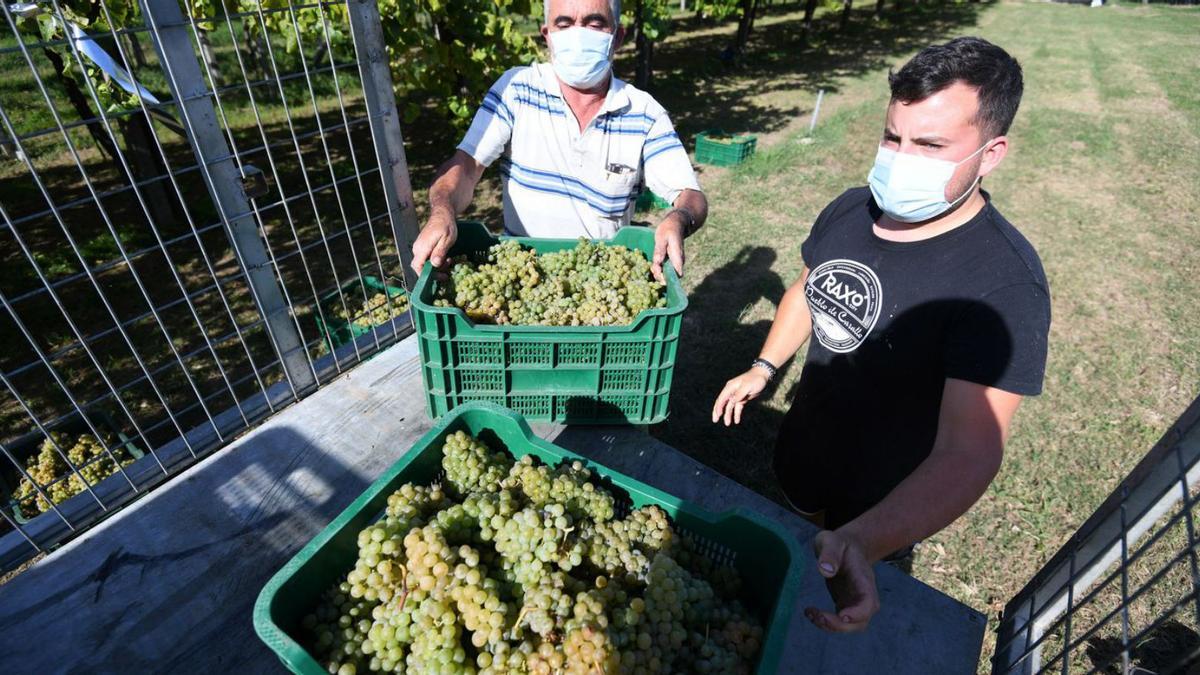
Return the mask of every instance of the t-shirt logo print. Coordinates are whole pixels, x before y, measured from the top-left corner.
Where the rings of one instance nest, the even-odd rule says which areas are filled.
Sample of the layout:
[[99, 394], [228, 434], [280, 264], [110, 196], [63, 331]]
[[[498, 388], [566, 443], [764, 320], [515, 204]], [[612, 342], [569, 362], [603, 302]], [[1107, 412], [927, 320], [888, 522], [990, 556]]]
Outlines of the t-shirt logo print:
[[813, 329], [819, 342], [830, 351], [841, 353], [852, 352], [863, 343], [877, 322], [881, 304], [881, 284], [874, 271], [859, 262], [843, 259], [834, 259], [821, 264], [810, 273], [805, 288], [807, 300], [813, 320]]

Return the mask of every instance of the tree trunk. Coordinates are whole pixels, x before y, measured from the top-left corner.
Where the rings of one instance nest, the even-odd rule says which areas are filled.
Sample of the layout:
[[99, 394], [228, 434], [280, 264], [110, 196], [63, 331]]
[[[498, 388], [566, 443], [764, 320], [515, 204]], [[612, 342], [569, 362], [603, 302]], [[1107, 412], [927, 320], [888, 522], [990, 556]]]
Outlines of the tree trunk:
[[[245, 57], [246, 73], [248, 78], [252, 72], [260, 79], [267, 79], [269, 75], [265, 43], [261, 34], [252, 28], [253, 25], [248, 17], [243, 22], [243, 33], [245, 41]], [[264, 87], [263, 93], [269, 96], [270, 89]]]
[[135, 33], [128, 33], [126, 37], [128, 38], [129, 50], [132, 55], [134, 65], [139, 68], [144, 68], [148, 66], [144, 52]]
[[212, 85], [215, 89], [221, 85], [221, 77], [219, 64], [214, 51], [208, 31], [200, 30], [196, 30], [201, 55], [212, 80]]
[[326, 59], [327, 51], [327, 45], [323, 38], [322, 41], [318, 43], [317, 47], [309, 63], [309, 68], [314, 69], [322, 67], [323, 63]]
[[875, 18], [881, 18], [883, 14], [884, 6], [884, 0], [877, 0], [876, 3], [874, 13]]
[[805, 7], [805, 12], [803, 22], [802, 45], [807, 45], [811, 39], [813, 20], [818, 0], [807, 0]]
[[734, 55], [740, 55], [745, 49], [751, 31], [753, 19], [755, 0], [741, 0], [741, 14], [739, 20], [739, 24], [731, 50]]
[[[135, 179], [143, 181], [153, 178], [166, 175], [168, 170], [156, 148], [151, 123], [142, 112], [138, 112], [119, 122], [126, 148], [125, 155]], [[180, 218], [177, 201], [169, 191], [165, 181], [156, 181], [139, 188], [146, 205], [151, 224], [161, 231], [166, 231], [168, 226], [179, 222]]]
[[842, 31], [846, 30], [849, 24], [850, 17], [852, 6], [852, 0], [843, 0], [843, 8], [841, 16], [839, 29]]
[[635, 13], [635, 30], [636, 36], [635, 40], [636, 48], [635, 86], [644, 90], [648, 87], [651, 75], [652, 44], [645, 34], [644, 25], [644, 0], [637, 0], [634, 7]]
[[60, 82], [63, 86], [68, 99], [81, 121], [86, 122], [86, 126], [94, 142], [109, 159], [115, 161], [117, 157], [115, 146], [97, 115], [92, 109], [88, 99], [81, 90], [77, 81], [67, 70], [61, 55], [51, 48], [44, 48], [43, 52], [54, 68]]

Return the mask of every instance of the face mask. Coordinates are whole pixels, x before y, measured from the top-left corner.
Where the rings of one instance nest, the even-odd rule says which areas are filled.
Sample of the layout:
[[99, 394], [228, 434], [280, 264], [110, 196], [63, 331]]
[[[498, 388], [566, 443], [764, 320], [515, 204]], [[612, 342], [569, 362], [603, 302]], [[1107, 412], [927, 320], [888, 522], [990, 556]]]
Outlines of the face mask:
[[934, 218], [948, 211], [971, 192], [971, 188], [952, 203], [945, 201], [945, 190], [957, 166], [977, 155], [987, 147], [987, 142], [976, 151], [959, 162], [954, 162], [898, 152], [879, 146], [874, 166], [869, 175], [868, 181], [876, 203], [885, 214], [898, 222], [911, 223], [920, 222]]
[[611, 71], [611, 64], [613, 34], [581, 27], [573, 27], [549, 33], [549, 40], [552, 50], [552, 65], [559, 78], [565, 83], [574, 88], [584, 90], [591, 89], [601, 84]]

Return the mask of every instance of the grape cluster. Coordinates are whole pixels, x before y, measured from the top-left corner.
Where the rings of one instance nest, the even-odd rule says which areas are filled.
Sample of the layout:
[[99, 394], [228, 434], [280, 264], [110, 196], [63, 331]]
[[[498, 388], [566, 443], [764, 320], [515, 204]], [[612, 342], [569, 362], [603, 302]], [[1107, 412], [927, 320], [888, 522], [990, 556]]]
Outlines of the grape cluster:
[[[28, 474], [56, 505], [86, 489], [80, 475], [88, 486], [93, 486], [118, 471], [114, 456], [125, 467], [134, 461], [123, 446], [112, 446], [112, 458], [105, 450], [103, 445], [91, 434], [82, 434], [72, 444], [67, 434], [52, 431], [53, 441], [49, 438], [44, 440], [37, 455], [29, 458], [26, 469]], [[14, 494], [24, 515], [29, 518], [50, 510], [50, 504], [39, 495], [33, 500], [37, 491], [29, 479], [22, 477]], [[78, 476], [63, 459], [60, 450], [66, 453], [68, 459], [78, 470]]]
[[494, 245], [474, 259], [468, 256], [455, 257], [448, 281], [437, 285], [434, 304], [443, 307], [458, 306], [473, 320], [482, 323], [526, 325], [577, 326], [628, 325], [641, 311], [665, 306], [665, 285], [652, 278], [649, 261], [640, 251], [581, 239], [574, 248], [539, 254], [511, 240]]
[[409, 308], [409, 301], [407, 296], [402, 293], [393, 294], [390, 298], [383, 293], [376, 293], [362, 305], [358, 307], [348, 302], [350, 311], [339, 302], [333, 312], [335, 316], [356, 326], [363, 328], [370, 328], [382, 325], [406, 312]]
[[748, 673], [762, 644], [762, 628], [728, 590], [736, 587], [736, 574], [704, 557], [694, 539], [675, 531], [666, 513], [656, 506], [641, 507], [618, 519], [613, 495], [578, 461], [550, 468], [527, 455], [518, 460], [461, 431], [447, 437], [441, 450], [445, 484], [405, 485], [389, 496], [383, 518], [359, 532], [356, 564], [302, 622], [307, 645], [329, 672], [344, 675], [371, 672], [408, 673], [551, 674], [620, 673]]

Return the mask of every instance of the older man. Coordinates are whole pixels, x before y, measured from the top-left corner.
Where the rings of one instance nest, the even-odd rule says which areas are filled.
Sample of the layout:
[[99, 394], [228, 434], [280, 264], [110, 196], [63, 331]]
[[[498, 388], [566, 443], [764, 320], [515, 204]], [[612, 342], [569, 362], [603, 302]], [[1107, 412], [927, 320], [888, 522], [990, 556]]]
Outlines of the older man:
[[541, 30], [550, 47], [551, 62], [515, 68], [505, 73], [489, 90], [457, 152], [441, 167], [430, 191], [430, 217], [413, 246], [413, 267], [419, 271], [427, 260], [441, 267], [457, 235], [455, 220], [468, 206], [484, 169], [499, 158], [502, 178], [505, 232], [512, 235], [554, 238], [608, 238], [630, 222], [637, 191], [642, 182], [674, 205], [657, 227], [653, 269], [659, 278], [666, 258], [680, 275], [684, 269], [683, 239], [699, 228], [707, 217], [707, 205], [687, 155], [665, 110], [650, 95], [612, 76], [612, 57], [626, 33], [620, 25], [620, 0], [546, 0], [546, 21]]

